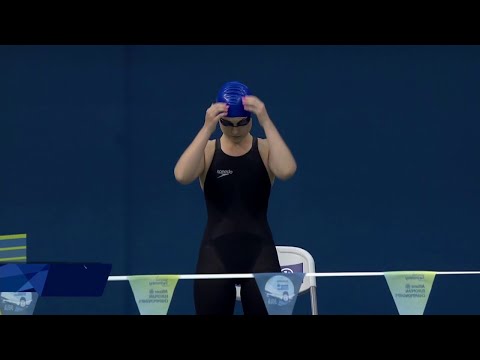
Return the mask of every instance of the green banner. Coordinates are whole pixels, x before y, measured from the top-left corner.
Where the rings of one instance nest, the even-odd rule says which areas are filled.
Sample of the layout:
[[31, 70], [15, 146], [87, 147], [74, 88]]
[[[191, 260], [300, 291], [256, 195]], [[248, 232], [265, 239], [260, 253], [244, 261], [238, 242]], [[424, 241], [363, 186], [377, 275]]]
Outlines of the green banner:
[[128, 280], [135, 298], [139, 311], [141, 315], [166, 315], [168, 311], [179, 277], [179, 275], [140, 275], [136, 276], [128, 276]]
[[400, 315], [423, 315], [432, 287], [436, 273], [429, 271], [393, 271], [389, 272], [384, 272], [384, 275], [396, 305], [398, 311]]
[[27, 261], [27, 234], [13, 234], [9, 235], [0, 235], [0, 263], [10, 263], [15, 262], [22, 263]]

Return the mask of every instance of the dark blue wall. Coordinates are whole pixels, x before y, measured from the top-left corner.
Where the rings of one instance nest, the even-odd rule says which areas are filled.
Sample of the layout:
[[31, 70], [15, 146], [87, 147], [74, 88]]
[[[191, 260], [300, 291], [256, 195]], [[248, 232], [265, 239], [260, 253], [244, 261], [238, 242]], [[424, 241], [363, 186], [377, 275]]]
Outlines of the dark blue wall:
[[[112, 275], [141, 274], [193, 273], [206, 215], [199, 183], [184, 187], [174, 181], [173, 168], [178, 158], [203, 124], [204, 114], [223, 81], [242, 80], [266, 103], [267, 109], [298, 161], [298, 173], [290, 181], [274, 183], [269, 216], [276, 243], [305, 247], [315, 256], [318, 272], [355, 271], [426, 270], [437, 271], [480, 270], [479, 219], [480, 214], [479, 121], [480, 46], [182, 46], [0, 46], [1, 159], [0, 194], [0, 234], [28, 233], [30, 261], [100, 261], [113, 263]], [[318, 278], [319, 309], [321, 314], [396, 314], [395, 306], [384, 277], [346, 277], [342, 278]], [[480, 278], [469, 275], [437, 275], [425, 314], [480, 314]], [[40, 298], [36, 313], [134, 314], [138, 312], [128, 283], [109, 283], [102, 298]], [[190, 279], [179, 282], [170, 310], [171, 314], [193, 314]], [[308, 313], [308, 299], [301, 299], [297, 305], [297, 313]], [[264, 136], [257, 123], [253, 134]]]

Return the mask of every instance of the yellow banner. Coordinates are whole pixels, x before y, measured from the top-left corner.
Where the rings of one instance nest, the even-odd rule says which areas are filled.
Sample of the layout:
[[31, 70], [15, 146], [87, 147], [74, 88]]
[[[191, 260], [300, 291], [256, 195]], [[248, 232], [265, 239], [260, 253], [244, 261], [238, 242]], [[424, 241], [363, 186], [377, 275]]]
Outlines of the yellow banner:
[[139, 310], [141, 315], [166, 315], [168, 311], [179, 277], [178, 275], [140, 275], [136, 276], [127, 276]]
[[384, 275], [396, 305], [398, 311], [400, 315], [423, 315], [432, 288], [436, 273], [429, 271], [393, 271], [389, 272], [384, 272]]

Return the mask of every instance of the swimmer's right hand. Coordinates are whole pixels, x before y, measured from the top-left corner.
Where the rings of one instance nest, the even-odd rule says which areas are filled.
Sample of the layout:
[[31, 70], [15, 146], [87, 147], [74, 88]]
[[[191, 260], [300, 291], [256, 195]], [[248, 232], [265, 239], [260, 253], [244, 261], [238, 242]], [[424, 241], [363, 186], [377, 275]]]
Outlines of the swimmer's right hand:
[[211, 132], [215, 131], [216, 126], [219, 121], [220, 117], [226, 117], [228, 113], [228, 105], [225, 103], [220, 102], [218, 103], [212, 103], [212, 105], [206, 110], [205, 121], [205, 127], [212, 131]]

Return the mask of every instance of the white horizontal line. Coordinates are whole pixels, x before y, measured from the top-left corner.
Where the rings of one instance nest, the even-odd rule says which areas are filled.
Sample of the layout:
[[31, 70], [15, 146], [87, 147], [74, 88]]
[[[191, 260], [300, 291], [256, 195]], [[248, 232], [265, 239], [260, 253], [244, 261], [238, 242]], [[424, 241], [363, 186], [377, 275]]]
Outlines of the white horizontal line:
[[[254, 278], [254, 273], [240, 273], [238, 274], [183, 274], [177, 275], [173, 274], [145, 275], [131, 275], [134, 276], [150, 276], [159, 277], [178, 276], [178, 279], [218, 279], [241, 278]], [[305, 276], [326, 277], [339, 277], [362, 276], [384, 276], [387, 272], [327, 272], [323, 273], [305, 273]], [[480, 271], [428, 271], [433, 272], [437, 275], [476, 275], [480, 274]], [[127, 281], [129, 276], [109, 276], [108, 281]], [[418, 273], [423, 271], [401, 271], [406, 272]]]

